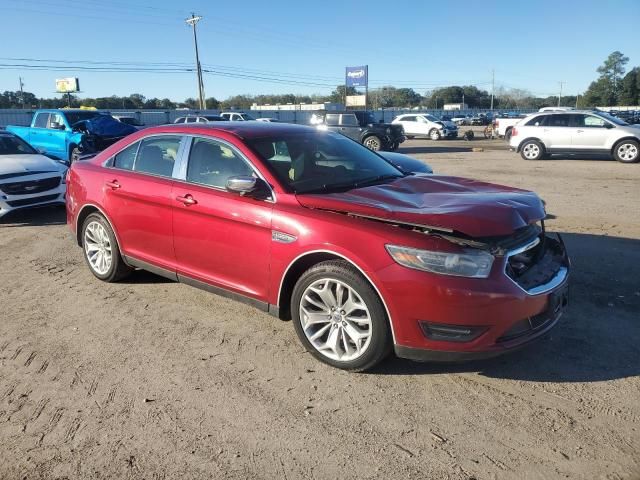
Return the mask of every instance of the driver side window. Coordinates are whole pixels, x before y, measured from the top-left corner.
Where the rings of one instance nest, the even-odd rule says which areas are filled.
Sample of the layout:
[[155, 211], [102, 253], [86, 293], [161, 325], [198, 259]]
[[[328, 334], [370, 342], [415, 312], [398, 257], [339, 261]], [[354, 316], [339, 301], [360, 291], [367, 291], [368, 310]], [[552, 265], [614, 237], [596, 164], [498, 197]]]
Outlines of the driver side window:
[[226, 189], [227, 182], [230, 177], [237, 176], [255, 176], [251, 167], [235, 151], [219, 142], [203, 138], [195, 138], [192, 143], [189, 155], [186, 179], [189, 182]]

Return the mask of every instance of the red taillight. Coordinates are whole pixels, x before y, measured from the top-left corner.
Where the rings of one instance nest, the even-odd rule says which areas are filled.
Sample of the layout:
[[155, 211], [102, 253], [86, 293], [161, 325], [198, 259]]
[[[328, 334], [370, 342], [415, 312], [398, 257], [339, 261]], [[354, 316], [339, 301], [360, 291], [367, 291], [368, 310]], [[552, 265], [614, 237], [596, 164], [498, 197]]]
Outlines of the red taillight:
[[517, 136], [518, 132], [516, 128], [517, 127], [513, 127], [511, 131], [511, 135], [512, 137]]

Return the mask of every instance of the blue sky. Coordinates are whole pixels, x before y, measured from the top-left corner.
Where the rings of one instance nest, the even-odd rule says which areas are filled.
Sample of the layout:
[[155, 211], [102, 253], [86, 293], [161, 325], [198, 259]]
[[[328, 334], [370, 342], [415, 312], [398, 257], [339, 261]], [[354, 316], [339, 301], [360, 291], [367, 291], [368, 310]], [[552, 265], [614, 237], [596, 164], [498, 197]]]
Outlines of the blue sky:
[[[120, 62], [119, 69], [192, 69], [194, 57], [192, 32], [183, 21], [192, 11], [204, 17], [197, 27], [202, 65], [213, 72], [204, 77], [206, 95], [221, 99], [240, 93], [329, 93], [344, 77], [344, 66], [369, 64], [371, 87], [387, 84], [411, 87], [421, 93], [439, 86], [471, 84], [490, 89], [491, 69], [495, 69], [496, 85], [526, 89], [540, 96], [557, 94], [561, 80], [564, 94], [581, 93], [596, 76], [595, 70], [611, 52], [618, 49], [631, 58], [627, 68], [640, 64], [640, 43], [635, 29], [627, 27], [640, 20], [640, 0], [578, 1], [440, 1], [370, 0], [366, 1], [238, 0], [233, 2], [214, 0], [0, 0], [1, 19], [0, 46], [0, 91], [18, 89], [18, 76], [22, 76], [26, 89], [40, 96], [54, 96], [54, 78], [79, 76], [84, 96], [127, 95], [133, 93], [176, 100], [196, 96], [195, 73], [117, 72], [91, 71], [113, 65], [79, 63], [75, 61]], [[47, 70], [27, 70], [12, 64], [42, 65]], [[264, 78], [280, 80], [272, 84]]]

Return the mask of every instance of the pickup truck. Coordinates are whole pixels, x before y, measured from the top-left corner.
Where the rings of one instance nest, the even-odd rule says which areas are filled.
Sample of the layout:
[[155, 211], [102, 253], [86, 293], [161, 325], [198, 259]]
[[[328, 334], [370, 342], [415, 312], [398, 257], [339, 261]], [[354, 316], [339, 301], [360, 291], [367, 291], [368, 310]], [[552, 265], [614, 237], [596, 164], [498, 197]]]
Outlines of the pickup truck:
[[525, 116], [518, 116], [516, 117], [503, 117], [495, 119], [494, 123], [495, 127], [498, 137], [504, 138], [508, 142], [510, 141], [512, 129], [514, 126], [525, 118]]
[[406, 139], [402, 125], [381, 123], [377, 122], [371, 112], [365, 111], [332, 111], [314, 113], [311, 119], [311, 123], [321, 130], [328, 130], [335, 131], [352, 139], [359, 142], [368, 148], [375, 151], [385, 150], [388, 151], [395, 151], [402, 142]]
[[120, 122], [107, 114], [91, 110], [55, 109], [53, 110], [39, 110], [35, 112], [29, 127], [19, 126], [7, 126], [6, 130], [20, 137], [40, 152], [52, 158], [70, 162], [78, 160], [81, 154], [92, 153], [102, 150], [129, 134], [138, 131], [135, 127]]

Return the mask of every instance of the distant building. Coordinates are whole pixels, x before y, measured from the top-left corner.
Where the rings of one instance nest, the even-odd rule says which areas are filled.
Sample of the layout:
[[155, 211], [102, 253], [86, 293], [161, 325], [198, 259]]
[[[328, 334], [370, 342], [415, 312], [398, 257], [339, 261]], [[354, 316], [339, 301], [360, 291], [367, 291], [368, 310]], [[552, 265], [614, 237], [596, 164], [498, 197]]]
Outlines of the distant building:
[[340, 111], [345, 109], [344, 104], [326, 102], [324, 103], [309, 103], [311, 104], [304, 103], [296, 104], [288, 103], [290, 104], [262, 105], [254, 104], [249, 108], [254, 111], [315, 111], [319, 110], [330, 111]]
[[468, 109], [468, 105], [465, 103], [452, 103], [448, 104], [444, 104], [443, 109], [446, 110], [464, 110]]

